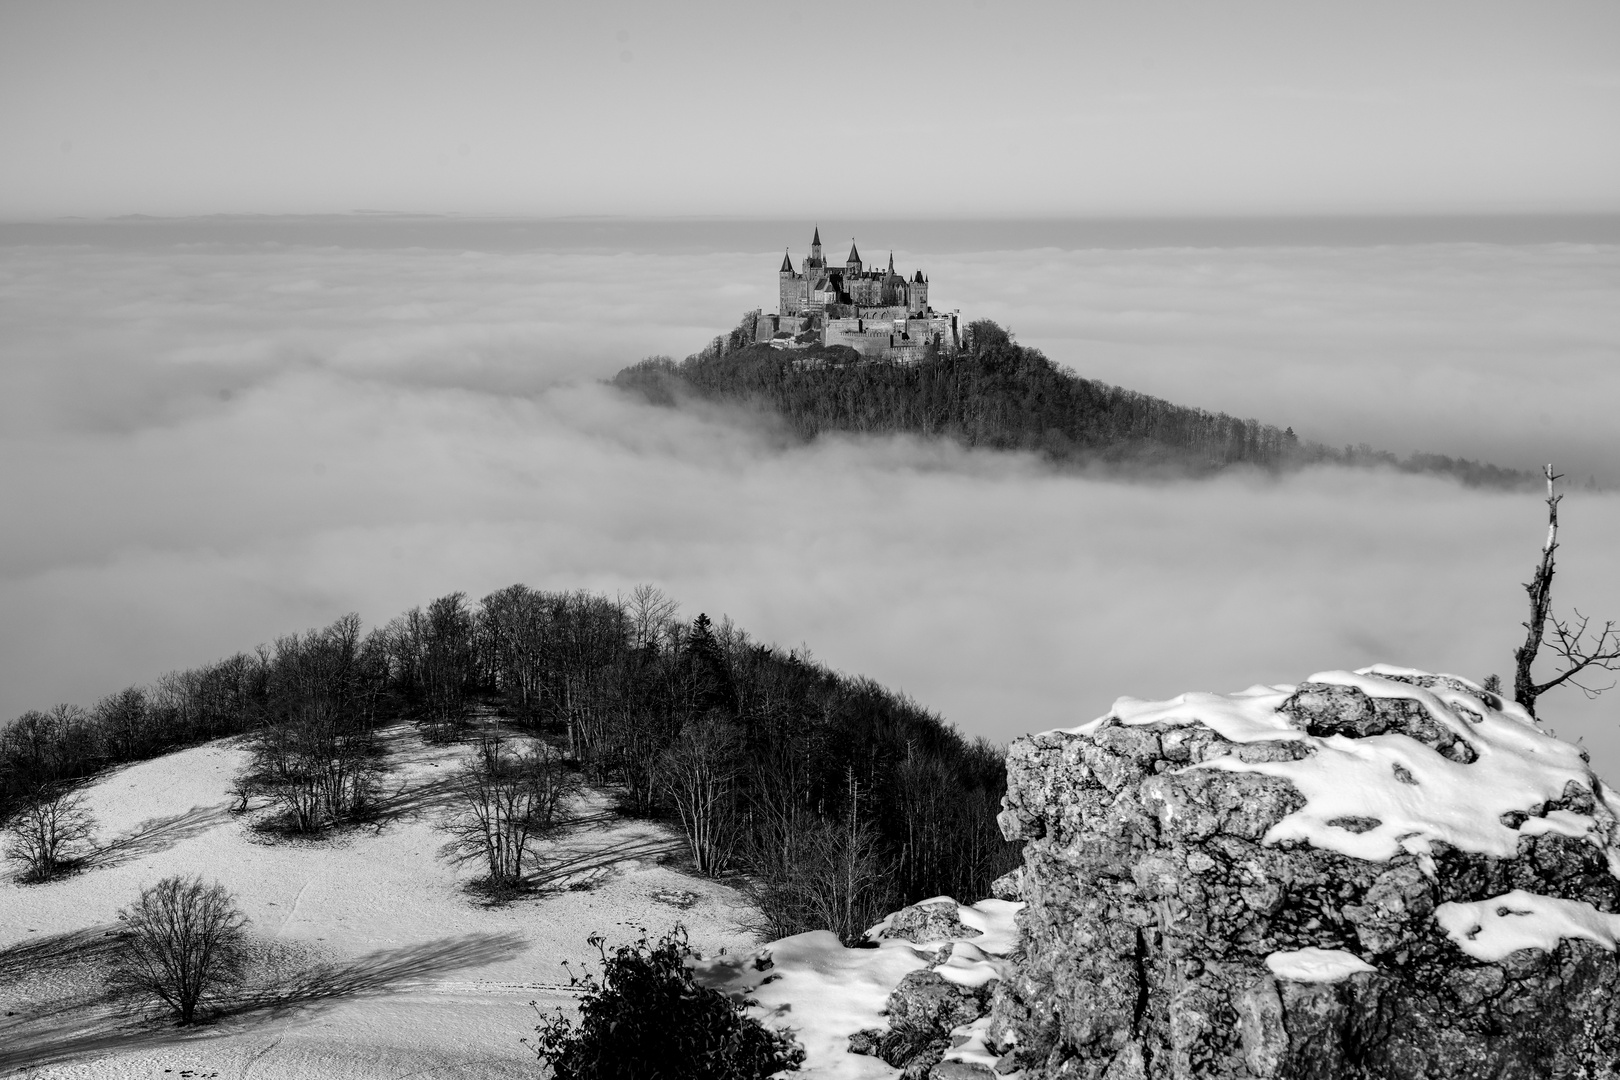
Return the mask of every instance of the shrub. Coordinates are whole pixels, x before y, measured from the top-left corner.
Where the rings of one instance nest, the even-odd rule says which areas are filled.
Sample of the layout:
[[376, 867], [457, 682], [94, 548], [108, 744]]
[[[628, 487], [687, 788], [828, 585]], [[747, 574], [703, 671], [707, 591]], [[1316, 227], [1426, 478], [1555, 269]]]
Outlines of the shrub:
[[23, 805], [6, 828], [5, 858], [19, 865], [22, 881], [47, 882], [79, 864], [85, 856], [97, 824], [79, 796], [65, 789], [45, 791]]
[[788, 1033], [769, 1030], [745, 1012], [749, 1003], [696, 984], [686, 958], [692, 955], [684, 928], [679, 926], [651, 944], [644, 933], [635, 944], [618, 946], [609, 955], [602, 935], [588, 939], [601, 955], [602, 976], [573, 976], [570, 984], [583, 987], [578, 1029], [560, 1011], [542, 1018], [532, 1047], [557, 1080], [760, 1080], [782, 1070], [797, 1070], [805, 1052]]
[[193, 1023], [200, 1003], [217, 997], [238, 982], [245, 963], [245, 918], [235, 906], [234, 897], [219, 883], [205, 884], [202, 879], [171, 876], [144, 890], [134, 904], [118, 913], [124, 929], [120, 967], [121, 981], [130, 988], [158, 998], [174, 1012], [182, 1025]]

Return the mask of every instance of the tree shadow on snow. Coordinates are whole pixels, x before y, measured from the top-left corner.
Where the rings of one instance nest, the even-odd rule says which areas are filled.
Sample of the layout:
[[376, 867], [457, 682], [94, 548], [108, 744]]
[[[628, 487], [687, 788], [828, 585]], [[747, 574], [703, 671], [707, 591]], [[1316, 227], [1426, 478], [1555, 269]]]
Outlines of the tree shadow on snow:
[[17, 985], [27, 977], [83, 965], [104, 965], [109, 963], [117, 946], [117, 924], [106, 924], [72, 932], [52, 935], [24, 941], [0, 950], [0, 987]]
[[681, 843], [669, 836], [633, 836], [608, 846], [592, 845], [571, 848], [560, 843], [545, 854], [543, 868], [525, 877], [525, 888], [534, 893], [553, 893], [571, 889], [589, 889], [600, 883], [623, 863], [635, 861], [667, 862], [681, 850]]
[[447, 768], [442, 771], [444, 775], [409, 785], [401, 785], [392, 792], [379, 795], [370, 806], [366, 822], [379, 829], [400, 820], [419, 817], [451, 805], [457, 797], [453, 770]]
[[[105, 994], [77, 999], [72, 1010], [59, 1001], [38, 1010], [0, 1018], [0, 1072], [61, 1062], [95, 1052], [207, 1041], [333, 1001], [398, 992], [454, 971], [508, 961], [528, 948], [523, 938], [513, 934], [473, 934], [371, 953], [351, 961], [315, 964], [272, 983], [245, 987], [215, 1009], [207, 1023], [183, 1029], [144, 1010], [146, 1003]], [[0, 965], [29, 965], [69, 954], [89, 958], [100, 947], [83, 938], [102, 929], [61, 936], [53, 954], [45, 941], [0, 951]]]
[[503, 962], [520, 955], [529, 945], [521, 936], [513, 934], [473, 934], [390, 950], [381, 950], [348, 962], [316, 964], [274, 985], [252, 989], [238, 995], [235, 1003], [220, 1012], [220, 1016], [275, 1015], [323, 1001], [397, 992], [413, 984], [443, 976], [449, 972]]
[[135, 829], [96, 849], [79, 862], [85, 868], [110, 866], [132, 859], [146, 857], [169, 849], [183, 841], [200, 835], [227, 820], [230, 815], [227, 805], [193, 807], [189, 810], [170, 817], [149, 819], [138, 824]]

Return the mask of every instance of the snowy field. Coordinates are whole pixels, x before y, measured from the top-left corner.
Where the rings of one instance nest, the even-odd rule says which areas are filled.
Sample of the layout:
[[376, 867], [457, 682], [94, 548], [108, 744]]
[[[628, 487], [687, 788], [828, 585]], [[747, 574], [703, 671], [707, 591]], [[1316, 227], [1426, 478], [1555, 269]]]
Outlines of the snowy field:
[[[258, 811], [233, 816], [229, 788], [247, 753], [234, 741], [215, 743], [123, 768], [102, 777], [86, 792], [107, 853], [94, 868], [47, 885], [24, 886], [0, 877], [0, 1072], [43, 1078], [169, 1078], [180, 1076], [281, 1080], [536, 1076], [539, 1066], [521, 1041], [534, 1027], [533, 1000], [546, 1009], [572, 1001], [562, 961], [595, 958], [586, 936], [601, 931], [611, 943], [635, 938], [634, 923], [655, 935], [680, 921], [704, 955], [753, 949], [746, 909], [736, 891], [673, 870], [681, 845], [663, 826], [615, 819], [601, 793], [585, 796], [579, 826], [539, 848], [540, 895], [498, 908], [483, 907], [462, 888], [472, 871], [457, 869], [437, 854], [445, 838], [432, 827], [448, 771], [465, 748], [429, 748], [408, 728], [391, 731], [382, 818], [331, 840], [308, 843], [268, 842], [248, 827]], [[232, 889], [251, 922], [262, 1003], [188, 1032], [107, 998], [103, 984], [111, 925], [142, 888], [170, 874], [200, 874]]]

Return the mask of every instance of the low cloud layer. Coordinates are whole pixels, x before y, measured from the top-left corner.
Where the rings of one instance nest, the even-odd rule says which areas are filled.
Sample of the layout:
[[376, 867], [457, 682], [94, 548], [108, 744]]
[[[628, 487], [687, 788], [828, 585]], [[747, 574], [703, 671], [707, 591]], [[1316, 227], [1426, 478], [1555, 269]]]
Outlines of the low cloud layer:
[[[759, 416], [673, 412], [636, 404], [590, 381], [645, 353], [688, 350], [761, 298], [757, 255], [617, 256], [201, 247], [143, 250], [0, 248], [0, 498], [0, 714], [94, 696], [358, 610], [372, 624], [455, 588], [476, 596], [510, 583], [620, 590], [651, 580], [682, 601], [685, 613], [727, 614], [756, 635], [907, 691], [969, 732], [997, 738], [1092, 718], [1122, 694], [1145, 697], [1303, 677], [1317, 670], [1386, 661], [1479, 676], [1507, 670], [1543, 525], [1534, 496], [1472, 492], [1436, 480], [1337, 470], [1173, 484], [1132, 484], [1051, 474], [1034, 460], [891, 438], [788, 447]], [[1491, 346], [1507, 316], [1461, 302], [1465, 278], [1482, 298], [1521, 292], [1468, 259], [1389, 250], [1378, 264], [1345, 254], [1132, 253], [995, 255], [1010, 276], [992, 285], [978, 260], [929, 259], [937, 291], [964, 294], [984, 283], [991, 313], [1089, 375], [1295, 425], [1328, 424], [1353, 388], [1374, 443], [1379, 411], [1430, 419], [1438, 440], [1472, 432], [1483, 448], [1531, 433], [1496, 396], [1525, 370]], [[1522, 314], [1518, 341], [1577, 370], [1620, 340], [1604, 308], [1579, 299], [1614, 270], [1615, 252], [1504, 249], [1569, 319]], [[1611, 557], [1620, 497], [1574, 493], [1567, 502], [1558, 601], [1620, 616], [1620, 574]], [[1549, 698], [1544, 711], [1565, 735], [1585, 737], [1600, 765], [1620, 766], [1620, 738], [1609, 733], [1619, 693], [1591, 707], [1572, 691]], [[1134, 312], [1183, 311], [1188, 329], [1106, 338], [1087, 329]], [[1559, 426], [1600, 458], [1611, 434], [1583, 396]], [[1489, 391], [1484, 407], [1423, 390], [1463, 370]], [[1375, 323], [1410, 377], [1390, 383], [1363, 350]], [[1280, 372], [1296, 347], [1326, 392], [1291, 391]], [[1351, 341], [1336, 375], [1303, 309], [1317, 310], [1325, 339]], [[1374, 298], [1384, 290], [1423, 317], [1385, 318]], [[1593, 377], [1591, 396], [1614, 401], [1614, 373]], [[1089, 371], [1070, 339], [1118, 367]], [[1363, 317], [1341, 293], [1360, 282]], [[1266, 319], [1265, 303], [1303, 310]]]
[[1620, 251], [1615, 245], [1437, 243], [1395, 246], [1043, 251], [929, 260], [939, 300], [1010, 325], [1020, 337], [1085, 375], [1191, 404], [1293, 426], [1304, 435], [1334, 445], [1366, 443], [1403, 454], [1424, 450], [1532, 469], [1551, 459], [1574, 475], [1620, 484], [1620, 426], [1612, 421], [1620, 385]]

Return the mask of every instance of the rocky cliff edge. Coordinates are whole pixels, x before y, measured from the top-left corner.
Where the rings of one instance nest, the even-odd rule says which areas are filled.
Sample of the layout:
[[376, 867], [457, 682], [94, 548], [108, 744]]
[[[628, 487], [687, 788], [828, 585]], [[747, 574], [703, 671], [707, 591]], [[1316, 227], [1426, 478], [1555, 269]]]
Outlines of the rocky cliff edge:
[[1003, 832], [1026, 843], [1024, 865], [999, 891], [1027, 902], [1018, 916], [1021, 945], [996, 987], [983, 1040], [1002, 1071], [1037, 1078], [1223, 1078], [1614, 1077], [1620, 1048], [1616, 945], [1620, 930], [1616, 800], [1575, 746], [1557, 740], [1517, 706], [1465, 679], [1383, 666], [1317, 675], [1296, 686], [1260, 686], [1234, 695], [1190, 694], [1160, 704], [1121, 699], [1107, 715], [1081, 727], [1024, 737], [1010, 747]]

